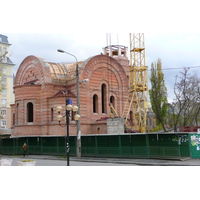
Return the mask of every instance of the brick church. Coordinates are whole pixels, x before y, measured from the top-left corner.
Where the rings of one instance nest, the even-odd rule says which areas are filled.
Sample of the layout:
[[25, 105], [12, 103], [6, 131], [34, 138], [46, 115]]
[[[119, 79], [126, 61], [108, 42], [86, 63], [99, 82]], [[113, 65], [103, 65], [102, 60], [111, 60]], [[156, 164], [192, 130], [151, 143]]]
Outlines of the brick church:
[[[60, 127], [56, 119], [57, 115], [56, 107], [59, 106], [65, 107], [65, 102], [66, 98], [71, 99], [75, 105], [77, 96], [76, 91], [76, 63], [70, 64], [47, 62], [41, 58], [34, 56], [28, 56], [23, 61], [19, 67], [15, 79], [14, 84], [15, 104], [11, 104], [12, 122], [12, 136], [24, 136], [53, 135], [66, 135], [66, 128]], [[121, 116], [127, 99], [129, 82], [129, 61], [127, 55], [127, 48], [123, 46], [118, 45], [105, 47], [102, 54], [88, 58], [86, 61], [78, 62], [79, 70], [80, 86], [80, 97], [81, 133], [82, 135], [91, 134], [106, 134], [107, 132], [106, 120], [110, 115], [110, 109], [109, 105], [111, 102], [120, 117]], [[76, 127], [70, 127], [70, 135], [76, 135]], [[86, 78], [90, 81], [83, 82]], [[64, 116], [64, 108], [62, 113]]]

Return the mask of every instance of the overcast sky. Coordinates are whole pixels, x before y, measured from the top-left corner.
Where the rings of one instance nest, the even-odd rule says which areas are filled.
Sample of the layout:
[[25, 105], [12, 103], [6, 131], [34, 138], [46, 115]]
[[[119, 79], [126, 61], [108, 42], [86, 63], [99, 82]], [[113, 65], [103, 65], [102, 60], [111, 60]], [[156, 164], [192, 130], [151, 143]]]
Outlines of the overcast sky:
[[[62, 49], [75, 55], [79, 61], [87, 59], [87, 58], [102, 53], [102, 47], [107, 46], [106, 35], [107, 31], [112, 33], [112, 44], [120, 44], [129, 47], [129, 32], [145, 32], [146, 59], [146, 63], [150, 70], [151, 63], [161, 58], [163, 65], [163, 69], [168, 90], [168, 96], [172, 100], [173, 90], [173, 84], [176, 76], [182, 67], [187, 67], [200, 66], [200, 58], [199, 54], [200, 50], [199, 11], [199, 1], [195, 0], [186, 1], [170, 0], [167, 1], [153, 0], [132, 1], [128, 0], [118, 1], [104, 0], [100, 1], [86, 0], [85, 1], [77, 0], [70, 1], [66, 0], [49, 1], [37, 0], [30, 4], [23, 0], [7, 0], [2, 3], [4, 9], [1, 9], [1, 26], [0, 33], [8, 36], [8, 40], [12, 45], [10, 49], [10, 58], [17, 65], [13, 68], [15, 74], [21, 62], [29, 55], [35, 55], [43, 58], [47, 61], [56, 62], [74, 62], [74, 58], [57, 52], [57, 49]], [[200, 68], [197, 67], [190, 70], [198, 73]], [[168, 68], [179, 68], [179, 69], [170, 69]], [[119, 38], [117, 41], [117, 33]]]
[[[72, 33], [1, 33], [8, 36], [8, 40], [12, 45], [10, 49], [10, 56], [16, 65], [15, 70], [27, 55], [34, 55], [42, 57], [48, 61], [56, 62], [69, 61], [73, 61], [73, 57], [58, 53], [56, 49], [62, 49], [71, 53], [75, 55], [78, 60], [84, 60], [91, 56], [93, 56], [102, 52], [102, 48], [107, 45], [106, 33], [88, 33], [84, 34]], [[147, 64], [150, 67], [151, 62], [155, 61], [160, 57], [163, 62], [163, 68], [172, 68], [193, 66], [200, 65], [200, 58], [199, 54], [200, 48], [200, 33], [145, 33], [145, 40]], [[129, 33], [112, 33], [111, 40], [112, 44], [120, 44], [129, 47]]]
[[[47, 61], [54, 62], [75, 62], [74, 58], [65, 54], [58, 53], [56, 49], [62, 49], [76, 56], [79, 61], [88, 59], [87, 58], [101, 53], [103, 47], [107, 46], [108, 43], [106, 33], [88, 33], [84, 34], [82, 33], [78, 34], [70, 33], [1, 33], [8, 36], [8, 40], [12, 45], [10, 48], [10, 58], [15, 64], [14, 71], [15, 74], [20, 64], [27, 56], [32, 55], [38, 56], [43, 58]], [[159, 58], [161, 58], [163, 65], [163, 71], [165, 75], [166, 85], [168, 89], [168, 93], [169, 99], [172, 99], [173, 85], [176, 75], [181, 71], [183, 67], [195, 67], [190, 70], [199, 73], [200, 65], [200, 33], [145, 33], [146, 61], [147, 66], [151, 69], [151, 63], [155, 61]], [[112, 44], [118, 44], [126, 46], [130, 49], [129, 38], [129, 33], [111, 33], [111, 40]]]

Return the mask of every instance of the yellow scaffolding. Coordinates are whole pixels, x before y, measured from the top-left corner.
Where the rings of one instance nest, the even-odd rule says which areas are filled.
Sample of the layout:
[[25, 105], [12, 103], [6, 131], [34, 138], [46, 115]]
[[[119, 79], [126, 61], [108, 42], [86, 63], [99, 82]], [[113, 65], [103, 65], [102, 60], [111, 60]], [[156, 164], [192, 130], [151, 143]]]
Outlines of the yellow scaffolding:
[[125, 107], [124, 111], [123, 116], [125, 116], [125, 123], [127, 123], [128, 117], [130, 113], [131, 109], [132, 109], [134, 116], [134, 120], [135, 130], [139, 130], [140, 132], [145, 133], [146, 131], [146, 115], [147, 111], [148, 89], [148, 73], [147, 75], [148, 68], [146, 65], [145, 50], [144, 33], [130, 33], [130, 74], [129, 81], [130, 79], [129, 88], [129, 98]]

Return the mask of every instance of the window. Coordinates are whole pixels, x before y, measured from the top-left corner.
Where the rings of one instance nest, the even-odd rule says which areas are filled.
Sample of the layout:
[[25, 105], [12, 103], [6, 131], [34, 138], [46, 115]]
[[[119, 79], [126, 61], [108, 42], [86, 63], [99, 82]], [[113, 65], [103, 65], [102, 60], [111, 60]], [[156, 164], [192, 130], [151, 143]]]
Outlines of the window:
[[93, 113], [98, 113], [98, 96], [95, 94], [93, 97]]
[[16, 114], [16, 124], [18, 124], [19, 120], [19, 115], [20, 117], [19, 112], [19, 103], [17, 103]]
[[51, 109], [51, 122], [55, 121], [54, 120], [54, 112], [53, 114], [54, 111], [52, 107]]
[[3, 104], [1, 105], [6, 105], [7, 101], [5, 98], [3, 98], [1, 103]]
[[111, 96], [110, 98], [110, 102], [113, 106], [115, 109], [115, 100], [114, 96]]
[[5, 73], [3, 74], [7, 73], [7, 68], [5, 67], [2, 68], [2, 73]]
[[3, 89], [2, 92], [3, 95], [7, 94], [7, 89]]
[[2, 60], [3, 63], [7, 63], [7, 57], [3, 57]]
[[33, 122], [33, 103], [29, 102], [27, 105], [27, 122]]
[[106, 98], [107, 100], [106, 93], [107, 95], [106, 85], [104, 84], [103, 83], [101, 87], [102, 101], [102, 113], [106, 113], [107, 110], [105, 109], [107, 108], [106, 105], [107, 105]]
[[3, 47], [3, 55], [6, 54], [7, 50], [7, 48], [5, 47]]
[[15, 112], [13, 115], [13, 127], [15, 124]]
[[1, 126], [2, 128], [6, 128], [6, 120], [1, 120]]
[[2, 84], [4, 84], [5, 85], [7, 81], [7, 79], [6, 78], [2, 78]]
[[134, 112], [130, 111], [130, 120], [133, 124], [133, 113]]
[[5, 109], [1, 109], [1, 116], [5, 117], [7, 113], [7, 110]]

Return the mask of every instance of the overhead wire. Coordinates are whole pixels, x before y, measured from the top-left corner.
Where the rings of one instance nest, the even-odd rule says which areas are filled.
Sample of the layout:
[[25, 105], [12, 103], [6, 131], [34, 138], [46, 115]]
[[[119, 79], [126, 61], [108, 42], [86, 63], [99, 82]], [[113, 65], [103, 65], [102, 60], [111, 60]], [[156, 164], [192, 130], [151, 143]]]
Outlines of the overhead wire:
[[[196, 68], [200, 68], [200, 66], [193, 66], [191, 67], [184, 67], [170, 68], [162, 68], [162, 70], [175, 70], [187, 68], [190, 69]], [[95, 70], [91, 69], [88, 69], [88, 71], [98, 71], [102, 72], [105, 70], [101, 69], [93, 69]], [[117, 70], [117, 72], [123, 72], [124, 70]], [[125, 72], [130, 72], [130, 70], [126, 71], [126, 69]], [[148, 71], [151, 71], [151, 69], [148, 69]]]
[[[174, 70], [188, 68], [188, 69], [193, 68], [199, 68], [200, 66], [193, 66], [191, 67], [185, 67], [171, 68], [164, 68], [161, 70]], [[150, 70], [149, 69], [149, 71], [150, 71]]]

